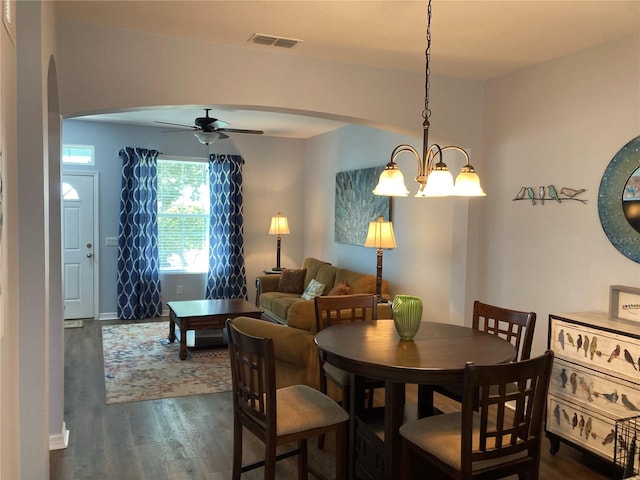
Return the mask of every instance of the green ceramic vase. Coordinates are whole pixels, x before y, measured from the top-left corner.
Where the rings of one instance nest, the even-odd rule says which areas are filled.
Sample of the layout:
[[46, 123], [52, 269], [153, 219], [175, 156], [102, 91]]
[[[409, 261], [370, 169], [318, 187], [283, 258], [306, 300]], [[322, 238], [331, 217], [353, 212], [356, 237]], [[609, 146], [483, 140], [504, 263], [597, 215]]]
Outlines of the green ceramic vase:
[[394, 324], [397, 332], [402, 340], [412, 340], [415, 336], [420, 326], [422, 318], [423, 305], [422, 300], [418, 297], [407, 295], [396, 295], [393, 300], [392, 307]]

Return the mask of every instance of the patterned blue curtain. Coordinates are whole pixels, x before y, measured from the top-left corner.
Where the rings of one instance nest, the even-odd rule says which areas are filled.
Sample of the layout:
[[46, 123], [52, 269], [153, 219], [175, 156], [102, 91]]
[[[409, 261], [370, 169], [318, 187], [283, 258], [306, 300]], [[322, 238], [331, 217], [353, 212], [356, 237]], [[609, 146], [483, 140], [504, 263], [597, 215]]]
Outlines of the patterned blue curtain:
[[157, 163], [158, 151], [127, 147], [119, 152], [123, 162], [118, 253], [117, 316], [121, 319], [139, 319], [160, 316], [162, 312], [160, 279], [159, 274], [157, 206]]
[[221, 155], [211, 154], [209, 160], [209, 174], [211, 205], [209, 234], [210, 238], [209, 261], [206, 294], [206, 299], [233, 298], [247, 298], [246, 274], [244, 261], [242, 167], [244, 160], [240, 155]]

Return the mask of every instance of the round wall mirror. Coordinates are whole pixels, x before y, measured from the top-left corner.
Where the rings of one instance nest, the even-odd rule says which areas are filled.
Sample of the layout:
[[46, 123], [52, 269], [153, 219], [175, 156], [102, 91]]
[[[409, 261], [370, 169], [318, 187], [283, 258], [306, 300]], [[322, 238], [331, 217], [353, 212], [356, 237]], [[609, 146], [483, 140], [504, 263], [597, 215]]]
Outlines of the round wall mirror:
[[617, 152], [607, 167], [600, 184], [598, 200], [598, 209], [601, 224], [605, 233], [613, 245], [624, 255], [636, 262], [640, 263], [640, 135], [629, 142]]

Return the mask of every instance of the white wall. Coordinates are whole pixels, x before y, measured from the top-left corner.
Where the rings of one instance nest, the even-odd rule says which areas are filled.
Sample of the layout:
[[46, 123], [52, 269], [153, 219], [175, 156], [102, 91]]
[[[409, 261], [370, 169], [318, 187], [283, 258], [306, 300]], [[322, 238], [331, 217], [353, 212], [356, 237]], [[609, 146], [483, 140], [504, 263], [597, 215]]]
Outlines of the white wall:
[[16, 82], [17, 66], [15, 45], [4, 28], [0, 28], [1, 63], [0, 72], [0, 137], [2, 154], [0, 159], [3, 184], [2, 201], [2, 232], [0, 245], [2, 265], [1, 272], [2, 291], [0, 293], [0, 423], [0, 478], [20, 478], [20, 445], [18, 441], [20, 434], [19, 407], [20, 403], [19, 392], [18, 330], [19, 324], [18, 285], [8, 280], [19, 278], [18, 256], [10, 253], [16, 252], [18, 247], [18, 194], [17, 190], [18, 176], [17, 133], [16, 119], [17, 115]]
[[[638, 265], [618, 252], [608, 240], [600, 225], [597, 205], [599, 184], [605, 169], [616, 152], [638, 134], [640, 126], [640, 43], [637, 37], [595, 48], [488, 82], [486, 91], [485, 146], [486, 185], [489, 196], [484, 203], [480, 238], [482, 266], [479, 280], [482, 286], [480, 299], [514, 308], [537, 311], [538, 317], [533, 353], [540, 353], [546, 348], [548, 313], [589, 310], [608, 311], [608, 288], [613, 284], [640, 286]], [[587, 189], [581, 196], [589, 201], [586, 205], [576, 202], [545, 202], [544, 206], [511, 201], [522, 186], [550, 185]]]
[[[384, 128], [406, 134], [421, 134], [425, 75], [300, 57], [293, 52], [275, 52], [268, 48], [241, 48], [116, 29], [100, 25], [86, 25], [64, 21], [59, 24], [58, 47], [60, 52], [58, 60], [61, 111], [65, 117], [105, 111], [163, 105], [224, 105], [301, 113]], [[443, 138], [475, 147], [481, 138], [476, 110], [482, 102], [482, 83], [432, 76], [431, 106], [434, 116], [433, 132]]]
[[355, 118], [412, 128], [415, 123], [406, 121], [408, 112], [415, 110], [417, 116], [421, 113], [413, 99], [421, 100], [424, 79], [419, 75], [301, 57], [292, 52], [274, 52], [268, 48], [242, 48], [129, 31], [97, 25], [84, 25], [73, 22], [60, 22], [58, 43], [61, 54], [59, 66], [61, 107], [67, 115], [160, 105], [200, 105], [204, 104], [250, 106], [278, 109], [282, 111], [300, 111], [347, 120]]
[[49, 470], [49, 436], [62, 433], [63, 400], [62, 313], [60, 299], [52, 299], [50, 295], [60, 295], [61, 271], [58, 254], [51, 255], [52, 251], [59, 252], [61, 247], [59, 223], [59, 191], [49, 193], [51, 187], [55, 188], [59, 177], [57, 158], [50, 157], [50, 151], [59, 150], [59, 122], [50, 118], [57, 113], [55, 71], [49, 69], [50, 61], [54, 54], [55, 24], [51, 5], [38, 2], [17, 2], [16, 20], [17, 30], [17, 153], [17, 249], [9, 254], [16, 257], [19, 273], [14, 280], [18, 290], [18, 353], [19, 369], [18, 382], [20, 435], [14, 440], [20, 444], [20, 478], [47, 478]]

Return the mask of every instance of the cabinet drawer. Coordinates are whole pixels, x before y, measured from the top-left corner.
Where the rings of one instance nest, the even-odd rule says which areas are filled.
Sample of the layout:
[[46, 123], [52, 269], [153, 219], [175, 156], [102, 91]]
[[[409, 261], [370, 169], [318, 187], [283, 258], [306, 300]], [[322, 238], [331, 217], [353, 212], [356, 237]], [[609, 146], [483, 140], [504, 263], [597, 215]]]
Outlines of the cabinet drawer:
[[638, 369], [638, 362], [640, 358], [640, 340], [623, 335], [601, 330], [587, 326], [564, 321], [556, 318], [552, 318], [551, 327], [550, 348], [554, 351], [556, 358], [565, 359], [573, 363], [580, 363], [590, 368], [623, 378], [636, 383], [640, 381], [640, 373]]
[[561, 359], [555, 359], [550, 384], [549, 393], [572, 403], [583, 404], [585, 409], [597, 411], [604, 416], [617, 419], [636, 415], [640, 413], [640, 396], [639, 385], [574, 364]]
[[613, 460], [615, 428], [615, 421], [592, 411], [583, 408], [579, 405], [573, 404], [549, 394], [547, 401], [547, 415], [546, 430], [559, 436], [570, 440], [574, 443], [606, 459]]

